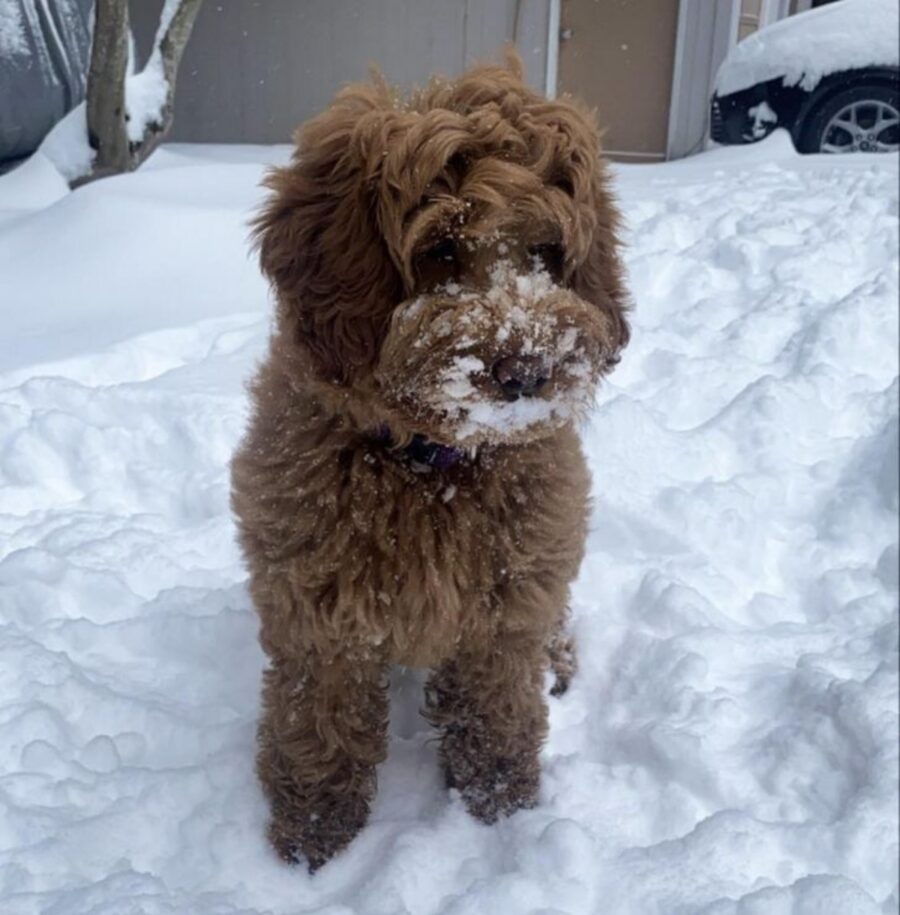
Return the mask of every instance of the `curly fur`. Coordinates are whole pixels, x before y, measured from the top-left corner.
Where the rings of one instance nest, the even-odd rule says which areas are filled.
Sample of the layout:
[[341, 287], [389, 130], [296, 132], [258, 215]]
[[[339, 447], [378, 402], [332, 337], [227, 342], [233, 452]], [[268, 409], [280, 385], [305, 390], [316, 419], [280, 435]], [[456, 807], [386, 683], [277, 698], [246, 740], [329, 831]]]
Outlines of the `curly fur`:
[[[270, 839], [283, 858], [318, 867], [349, 842], [364, 824], [386, 748], [388, 669], [398, 663], [430, 669], [426, 714], [439, 730], [447, 784], [459, 791], [472, 813], [486, 822], [536, 802], [539, 783], [538, 753], [547, 729], [542, 675], [551, 663], [561, 693], [574, 671], [574, 656], [563, 630], [569, 587], [583, 555], [589, 479], [573, 423], [629, 338], [617, 243], [617, 219], [592, 117], [573, 101], [548, 101], [524, 86], [516, 59], [507, 68], [481, 67], [402, 99], [381, 81], [345, 88], [327, 111], [302, 128], [293, 162], [269, 175], [270, 196], [257, 222], [261, 263], [277, 294], [276, 319], [268, 356], [252, 385], [253, 419], [233, 463], [233, 500], [269, 666], [264, 679], [257, 771], [271, 803]], [[524, 352], [540, 353], [552, 371], [550, 386], [528, 401], [508, 402], [490, 371], [495, 359]], [[468, 457], [443, 470], [418, 466], [403, 448], [414, 435], [468, 449]]]

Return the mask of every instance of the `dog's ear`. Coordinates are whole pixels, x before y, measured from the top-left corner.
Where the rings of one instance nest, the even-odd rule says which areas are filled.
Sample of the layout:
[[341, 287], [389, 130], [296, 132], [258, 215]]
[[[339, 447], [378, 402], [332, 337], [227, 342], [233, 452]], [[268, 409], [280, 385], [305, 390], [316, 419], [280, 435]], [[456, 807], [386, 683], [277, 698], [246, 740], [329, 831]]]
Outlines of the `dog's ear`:
[[616, 354], [627, 345], [630, 338], [630, 328], [627, 316], [630, 305], [624, 282], [624, 269], [620, 255], [620, 219], [609, 185], [609, 178], [604, 163], [600, 160], [591, 182], [592, 186], [585, 203], [592, 211], [585, 223], [592, 226], [587, 254], [575, 271], [571, 281], [572, 287], [579, 296], [597, 306], [612, 320], [612, 342]]
[[629, 341], [630, 331], [627, 315], [630, 305], [624, 282], [624, 270], [620, 255], [620, 216], [612, 193], [610, 175], [601, 153], [601, 137], [595, 112], [570, 96], [550, 101], [540, 101], [532, 105], [533, 120], [540, 125], [539, 138], [543, 138], [544, 179], [562, 198], [559, 220], [568, 234], [567, 244], [574, 259], [575, 267], [569, 279], [569, 286], [584, 300], [592, 303], [610, 319], [612, 362], [617, 354]]
[[298, 134], [296, 151], [290, 165], [270, 171], [265, 182], [271, 193], [254, 225], [262, 269], [276, 289], [281, 330], [309, 351], [321, 376], [341, 383], [374, 362], [381, 333], [398, 293], [400, 281], [378, 227], [374, 191], [386, 123], [392, 108], [385, 84], [351, 86], [339, 94], [332, 106], [305, 126]]

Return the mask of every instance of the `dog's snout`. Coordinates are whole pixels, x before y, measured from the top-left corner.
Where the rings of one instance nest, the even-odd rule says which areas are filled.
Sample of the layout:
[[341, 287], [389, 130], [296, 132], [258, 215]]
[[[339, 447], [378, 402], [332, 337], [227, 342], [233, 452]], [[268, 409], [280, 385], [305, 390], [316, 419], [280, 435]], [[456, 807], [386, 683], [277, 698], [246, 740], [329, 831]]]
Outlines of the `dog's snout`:
[[515, 398], [521, 395], [531, 396], [539, 392], [548, 382], [550, 375], [550, 367], [541, 356], [521, 354], [501, 358], [495, 362], [492, 368], [493, 377], [507, 396]]

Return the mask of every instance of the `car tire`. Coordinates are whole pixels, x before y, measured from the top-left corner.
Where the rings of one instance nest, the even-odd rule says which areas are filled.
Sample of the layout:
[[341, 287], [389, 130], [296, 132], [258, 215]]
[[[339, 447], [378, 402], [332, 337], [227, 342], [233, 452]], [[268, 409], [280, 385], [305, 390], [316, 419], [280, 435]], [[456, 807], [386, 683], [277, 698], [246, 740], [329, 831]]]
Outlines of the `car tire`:
[[805, 153], [838, 153], [862, 151], [873, 152], [896, 152], [900, 147], [900, 104], [897, 87], [881, 83], [864, 83], [830, 94], [821, 102], [813, 105], [801, 124], [799, 150]]

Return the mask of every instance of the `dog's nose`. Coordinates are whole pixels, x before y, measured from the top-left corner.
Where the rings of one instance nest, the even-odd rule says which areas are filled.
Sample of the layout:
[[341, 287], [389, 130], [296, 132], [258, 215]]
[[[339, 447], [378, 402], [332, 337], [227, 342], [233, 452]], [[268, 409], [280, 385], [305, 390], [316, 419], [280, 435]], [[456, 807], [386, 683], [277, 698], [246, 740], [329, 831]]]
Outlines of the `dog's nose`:
[[492, 374], [506, 395], [514, 398], [520, 395], [531, 396], [540, 391], [546, 384], [549, 379], [550, 373], [549, 365], [539, 356], [522, 354], [502, 358], [495, 362], [492, 368]]

